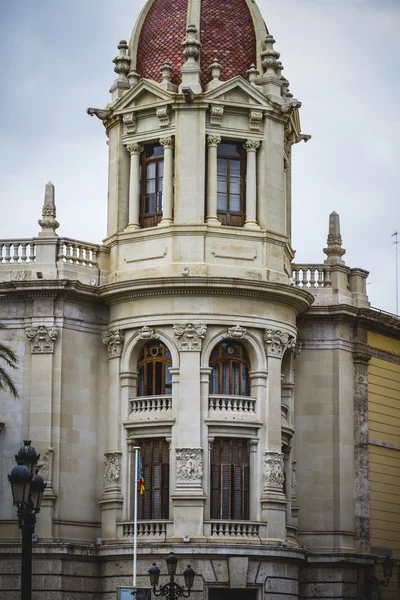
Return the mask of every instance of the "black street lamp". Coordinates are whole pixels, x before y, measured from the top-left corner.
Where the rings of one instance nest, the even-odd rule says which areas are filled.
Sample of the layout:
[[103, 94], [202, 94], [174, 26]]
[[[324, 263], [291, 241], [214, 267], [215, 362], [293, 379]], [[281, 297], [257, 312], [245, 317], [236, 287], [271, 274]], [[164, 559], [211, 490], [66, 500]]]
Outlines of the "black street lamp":
[[15, 457], [17, 464], [12, 470], [8, 478], [11, 485], [13, 499], [13, 503], [17, 508], [17, 514], [22, 537], [21, 580], [21, 600], [31, 600], [32, 558], [32, 537], [34, 532], [36, 521], [36, 514], [40, 511], [40, 507], [43, 493], [46, 486], [41, 476], [36, 473], [39, 456], [36, 451], [31, 445], [31, 441], [24, 441], [24, 445]]
[[386, 557], [382, 565], [383, 569], [384, 579], [380, 580], [374, 576], [370, 575], [367, 580], [367, 596], [368, 600], [375, 600], [375, 598], [380, 598], [381, 596], [379, 588], [380, 586], [384, 587], [388, 586], [392, 577], [393, 571], [393, 567], [394, 563], [390, 557]]
[[181, 597], [188, 598], [191, 593], [191, 589], [193, 586], [195, 573], [189, 564], [183, 573], [186, 589], [175, 582], [175, 577], [178, 559], [174, 553], [170, 553], [166, 560], [168, 572], [170, 576], [170, 581], [157, 589], [160, 575], [160, 570], [154, 562], [152, 566], [148, 571], [153, 592], [156, 597], [163, 596], [169, 600], [175, 600]]

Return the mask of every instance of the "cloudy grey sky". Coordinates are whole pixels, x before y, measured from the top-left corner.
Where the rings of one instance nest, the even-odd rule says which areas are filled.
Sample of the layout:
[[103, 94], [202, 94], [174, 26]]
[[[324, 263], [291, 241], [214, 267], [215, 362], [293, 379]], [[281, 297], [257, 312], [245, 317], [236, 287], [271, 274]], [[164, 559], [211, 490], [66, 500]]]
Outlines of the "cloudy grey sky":
[[[269, 29], [275, 37], [292, 91], [303, 103], [301, 114], [303, 132], [313, 136], [312, 142], [294, 147], [294, 188], [293, 242], [297, 262], [323, 262], [329, 212], [335, 210], [340, 213], [347, 265], [370, 270], [368, 289], [373, 306], [395, 313], [395, 250], [391, 234], [400, 228], [400, 120], [398, 112], [400, 48], [398, 33], [400, 26], [400, 0], [258, 0]], [[143, 0], [0, 0], [0, 79], [2, 86], [0, 105], [2, 120], [0, 151], [0, 239], [37, 235], [45, 182], [52, 180], [55, 185], [60, 235], [100, 243], [106, 232], [107, 158], [106, 136], [100, 122], [85, 115], [87, 106], [103, 107], [109, 99], [108, 90], [114, 78], [112, 61], [119, 40], [129, 37]]]

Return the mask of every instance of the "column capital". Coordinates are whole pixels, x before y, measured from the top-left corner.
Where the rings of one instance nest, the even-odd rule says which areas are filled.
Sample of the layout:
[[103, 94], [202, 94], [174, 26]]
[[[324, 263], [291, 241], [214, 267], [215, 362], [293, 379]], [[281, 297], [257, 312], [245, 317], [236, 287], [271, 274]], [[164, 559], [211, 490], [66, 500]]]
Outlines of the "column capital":
[[210, 147], [218, 147], [222, 140], [221, 136], [209, 135], [207, 137], [207, 146]]
[[54, 327], [39, 326], [37, 327], [28, 327], [25, 331], [28, 338], [31, 342], [31, 354], [54, 354], [54, 346], [59, 334], [58, 328]]
[[159, 139], [159, 143], [166, 149], [173, 149], [174, 145], [174, 137], [172, 136], [168, 136]]
[[128, 151], [132, 155], [139, 155], [144, 151], [144, 147], [143, 144], [137, 143], [130, 143], [132, 144], [128, 144], [126, 147]]
[[277, 358], [282, 359], [284, 353], [288, 348], [291, 349], [295, 347], [296, 341], [295, 337], [284, 331], [280, 330], [275, 330], [269, 329], [265, 331], [264, 339], [266, 352], [267, 357], [273, 357]]
[[104, 344], [108, 347], [108, 355], [109, 359], [119, 357], [122, 355], [122, 352], [125, 335], [125, 331], [118, 329], [114, 330], [110, 330], [107, 332], [103, 333], [102, 340]]
[[247, 140], [243, 145], [244, 149], [248, 152], [257, 152], [257, 151], [260, 147], [261, 143], [259, 141], [251, 140]]
[[189, 323], [185, 325], [175, 325], [173, 328], [175, 336], [179, 339], [179, 347], [180, 351], [201, 351], [202, 347], [202, 340], [204, 339], [207, 328], [206, 324], [196, 324]]

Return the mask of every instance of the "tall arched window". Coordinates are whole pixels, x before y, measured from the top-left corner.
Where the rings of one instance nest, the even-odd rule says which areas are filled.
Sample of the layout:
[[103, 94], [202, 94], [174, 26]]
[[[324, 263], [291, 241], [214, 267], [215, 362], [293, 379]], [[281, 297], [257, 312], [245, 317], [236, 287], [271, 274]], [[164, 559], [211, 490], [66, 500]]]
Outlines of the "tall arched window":
[[214, 394], [241, 396], [250, 396], [250, 384], [249, 377], [250, 363], [247, 351], [243, 345], [237, 342], [231, 341], [225, 341], [217, 345], [212, 352], [210, 360], [210, 366], [212, 370], [210, 384], [210, 394]]
[[145, 344], [141, 352], [138, 363], [138, 371], [139, 375], [138, 386], [138, 396], [169, 395], [172, 393], [172, 386], [170, 370], [172, 363], [171, 355], [167, 347], [161, 341], [153, 341]]

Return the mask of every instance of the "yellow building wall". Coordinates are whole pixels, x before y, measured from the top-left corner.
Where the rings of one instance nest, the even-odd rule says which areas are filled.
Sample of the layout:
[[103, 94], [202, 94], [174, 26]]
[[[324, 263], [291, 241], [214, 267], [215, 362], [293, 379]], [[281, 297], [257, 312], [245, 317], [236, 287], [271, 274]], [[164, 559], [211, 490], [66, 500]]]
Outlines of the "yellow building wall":
[[[371, 547], [391, 550], [394, 559], [400, 559], [400, 365], [374, 356], [369, 363], [368, 380], [369, 428], [370, 496], [370, 535]], [[368, 336], [368, 343], [371, 348], [400, 355], [400, 341], [370, 332]], [[400, 596], [398, 585], [398, 573], [396, 566], [391, 586], [382, 589], [384, 600], [398, 600]], [[376, 571], [377, 578], [383, 579], [382, 567], [378, 565]], [[390, 445], [391, 447], [376, 445], [376, 443]]]

